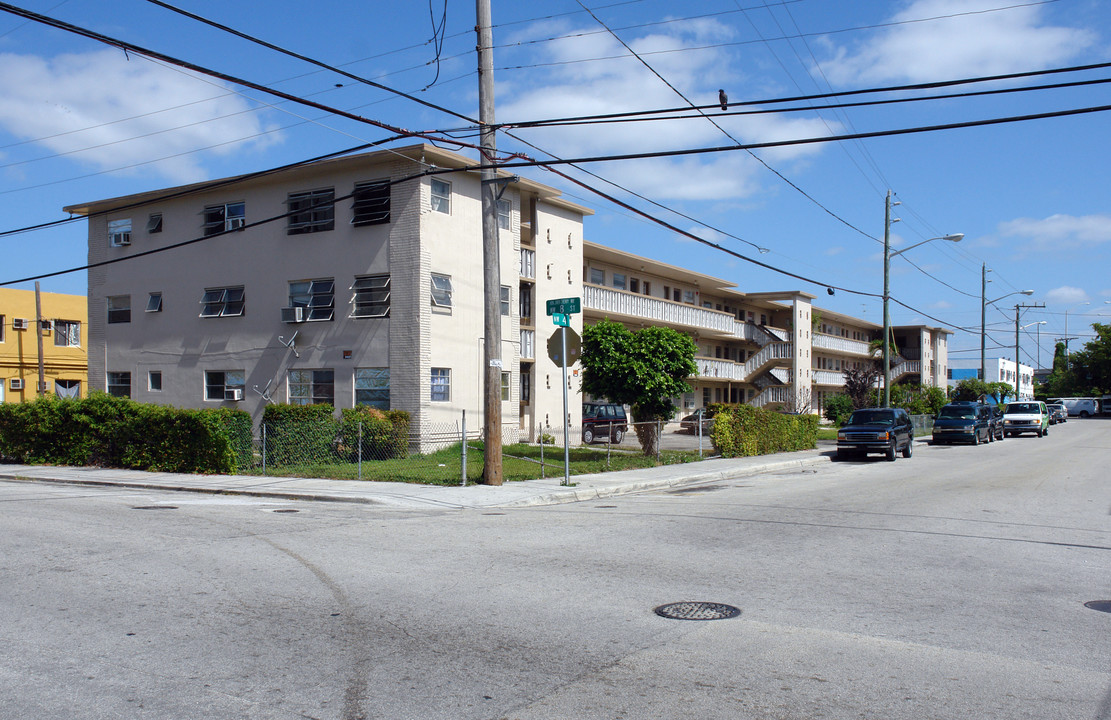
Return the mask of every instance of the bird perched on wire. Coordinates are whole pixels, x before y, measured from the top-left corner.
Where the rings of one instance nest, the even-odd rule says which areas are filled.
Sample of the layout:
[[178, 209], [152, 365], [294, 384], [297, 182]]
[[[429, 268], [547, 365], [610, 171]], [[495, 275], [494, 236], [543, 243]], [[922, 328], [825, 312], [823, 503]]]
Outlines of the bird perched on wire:
[[719, 89], [719, 100], [720, 106], [723, 111], [727, 110], [728, 104], [728, 97], [726, 93], [723, 89]]

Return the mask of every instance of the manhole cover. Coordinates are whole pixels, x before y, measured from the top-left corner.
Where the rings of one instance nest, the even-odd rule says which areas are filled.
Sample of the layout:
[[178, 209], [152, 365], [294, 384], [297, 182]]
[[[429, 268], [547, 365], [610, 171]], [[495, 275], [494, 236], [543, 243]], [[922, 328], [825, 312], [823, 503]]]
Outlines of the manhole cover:
[[165, 505], [156, 505], [152, 506], [135, 506], [131, 509], [142, 510], [175, 510], [179, 508], [177, 506]]
[[726, 619], [739, 616], [742, 611], [738, 608], [727, 604], [710, 602], [678, 602], [655, 607], [654, 612], [663, 618], [682, 620], [696, 620], [700, 621]]
[[1096, 601], [1090, 601], [1085, 603], [1085, 607], [1102, 612], [1111, 613], [1111, 600], [1100, 600]]

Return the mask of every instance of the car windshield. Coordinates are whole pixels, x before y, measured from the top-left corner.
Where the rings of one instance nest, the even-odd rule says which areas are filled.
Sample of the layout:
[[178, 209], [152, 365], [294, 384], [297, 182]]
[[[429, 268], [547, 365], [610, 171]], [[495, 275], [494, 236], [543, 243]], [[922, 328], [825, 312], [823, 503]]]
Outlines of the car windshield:
[[1007, 413], [1040, 413], [1040, 406], [1034, 403], [1013, 403], [1007, 406]]
[[940, 410], [939, 417], [943, 418], [964, 419], [974, 419], [976, 411], [975, 406], [945, 406]]
[[889, 410], [858, 410], [853, 413], [849, 421], [849, 425], [876, 425], [889, 426], [893, 424], [894, 420], [894, 413]]

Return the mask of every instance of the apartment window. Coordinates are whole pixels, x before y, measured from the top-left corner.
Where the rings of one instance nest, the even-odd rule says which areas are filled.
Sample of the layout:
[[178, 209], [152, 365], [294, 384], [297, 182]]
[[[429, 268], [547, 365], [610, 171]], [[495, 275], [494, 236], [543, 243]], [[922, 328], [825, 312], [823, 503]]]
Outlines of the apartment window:
[[503, 316], [510, 316], [511, 291], [510, 286], [500, 286], [500, 314]]
[[675, 302], [681, 302], [681, 290], [678, 288], [673, 288], [672, 300]]
[[449, 402], [451, 398], [451, 370], [448, 368], [431, 368], [431, 393], [430, 400], [434, 402]]
[[351, 317], [360, 318], [384, 318], [389, 316], [391, 275], [364, 276], [357, 276], [351, 290], [353, 291], [352, 304], [353, 308]]
[[80, 398], [80, 380], [71, 380], [59, 379], [55, 381], [55, 395], [59, 398]]
[[640, 293], [639, 281], [637, 278], [629, 278], [629, 291], [632, 293]]
[[434, 178], [431, 181], [431, 208], [434, 211], [446, 214], [451, 214], [451, 183]]
[[148, 298], [148, 302], [146, 308], [146, 312], [162, 312], [162, 292], [150, 292]]
[[353, 209], [352, 225], [359, 226], [386, 224], [390, 222], [391, 206], [391, 185], [389, 180], [357, 183], [354, 187], [352, 210]]
[[453, 288], [450, 276], [444, 275], [432, 274], [431, 278], [432, 294], [432, 304], [437, 307], [452, 308], [452, 302]]
[[202, 306], [200, 317], [204, 318], [238, 316], [243, 316], [245, 305], [245, 293], [243, 285], [236, 287], [214, 288], [206, 289], [200, 302]]
[[288, 375], [289, 397], [289, 403], [299, 405], [322, 404], [334, 404], [334, 370], [290, 370]]
[[761, 314], [760, 317], [760, 325], [766, 325], [767, 323], [767, 318], [766, 314]]
[[111, 396], [131, 398], [131, 372], [119, 372], [109, 371], [107, 374], [107, 391]]
[[242, 229], [245, 223], [245, 203], [239, 202], [204, 207], [203, 224], [204, 235], [207, 236], [227, 231]]
[[511, 372], [502, 372], [500, 376], [501, 401], [506, 402], [510, 400]]
[[125, 219], [109, 220], [108, 227], [109, 242], [112, 247], [126, 246], [131, 244], [131, 235], [132, 225], [130, 217]]
[[306, 309], [304, 316], [307, 321], [329, 321], [333, 319], [334, 313], [334, 282], [332, 278], [291, 282], [289, 283], [289, 307], [301, 307]]
[[108, 324], [129, 323], [131, 318], [130, 295], [124, 295], [120, 296], [107, 296], [107, 320]]
[[334, 230], [334, 187], [318, 190], [301, 192], [289, 194], [287, 200], [288, 211], [292, 213], [288, 218], [287, 234], [292, 235]]
[[54, 345], [60, 347], [80, 347], [80, 323], [75, 321], [54, 320]]
[[355, 406], [363, 405], [383, 410], [390, 410], [390, 368], [359, 368], [355, 370]]
[[[683, 302], [689, 304], [696, 304], [695, 292], [692, 290], [683, 290]], [[676, 301], [678, 301], [678, 297], [676, 297]]]
[[160, 213], [152, 214], [148, 217], [147, 230], [148, 234], [161, 233], [163, 228], [163, 220], [161, 212]]
[[226, 399], [234, 399], [230, 396], [238, 389], [240, 398], [245, 386], [245, 372], [240, 370], [232, 371], [205, 371], [205, 400], [212, 401], [222, 401]]
[[519, 376], [520, 396], [520, 403], [526, 405], [531, 404], [531, 396], [532, 376], [530, 370], [524, 370], [524, 366], [522, 366], [522, 371]]
[[511, 230], [511, 213], [512, 205], [509, 200], [497, 200], [497, 216], [498, 226], [500, 229]]
[[626, 288], [626, 275], [619, 273], [612, 273], [612, 287], [623, 290], [627, 289]]
[[519, 314], [523, 322], [532, 318], [532, 290], [526, 286], [522, 288], [519, 294]]
[[603, 270], [596, 268], [590, 268], [589, 283], [597, 285], [604, 285], [605, 281], [605, 274]]
[[152, 392], [162, 392], [162, 371], [148, 371], [148, 390]]
[[644, 281], [643, 286], [643, 294], [647, 296], [651, 296], [651, 287], [649, 281]]

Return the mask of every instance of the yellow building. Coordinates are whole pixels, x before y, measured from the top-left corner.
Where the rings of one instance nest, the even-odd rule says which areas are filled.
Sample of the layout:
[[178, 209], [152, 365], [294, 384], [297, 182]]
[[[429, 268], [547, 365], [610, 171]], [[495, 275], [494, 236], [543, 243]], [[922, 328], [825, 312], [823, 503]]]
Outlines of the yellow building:
[[[87, 339], [87, 301], [85, 296], [42, 292], [41, 297], [41, 323], [37, 321], [35, 291], [0, 288], [0, 401], [21, 402], [34, 399], [40, 394], [53, 394], [63, 397], [84, 397], [87, 393], [86, 381], [88, 364]], [[38, 334], [42, 336], [41, 350], [44, 381], [39, 385], [39, 362], [40, 356]]]

